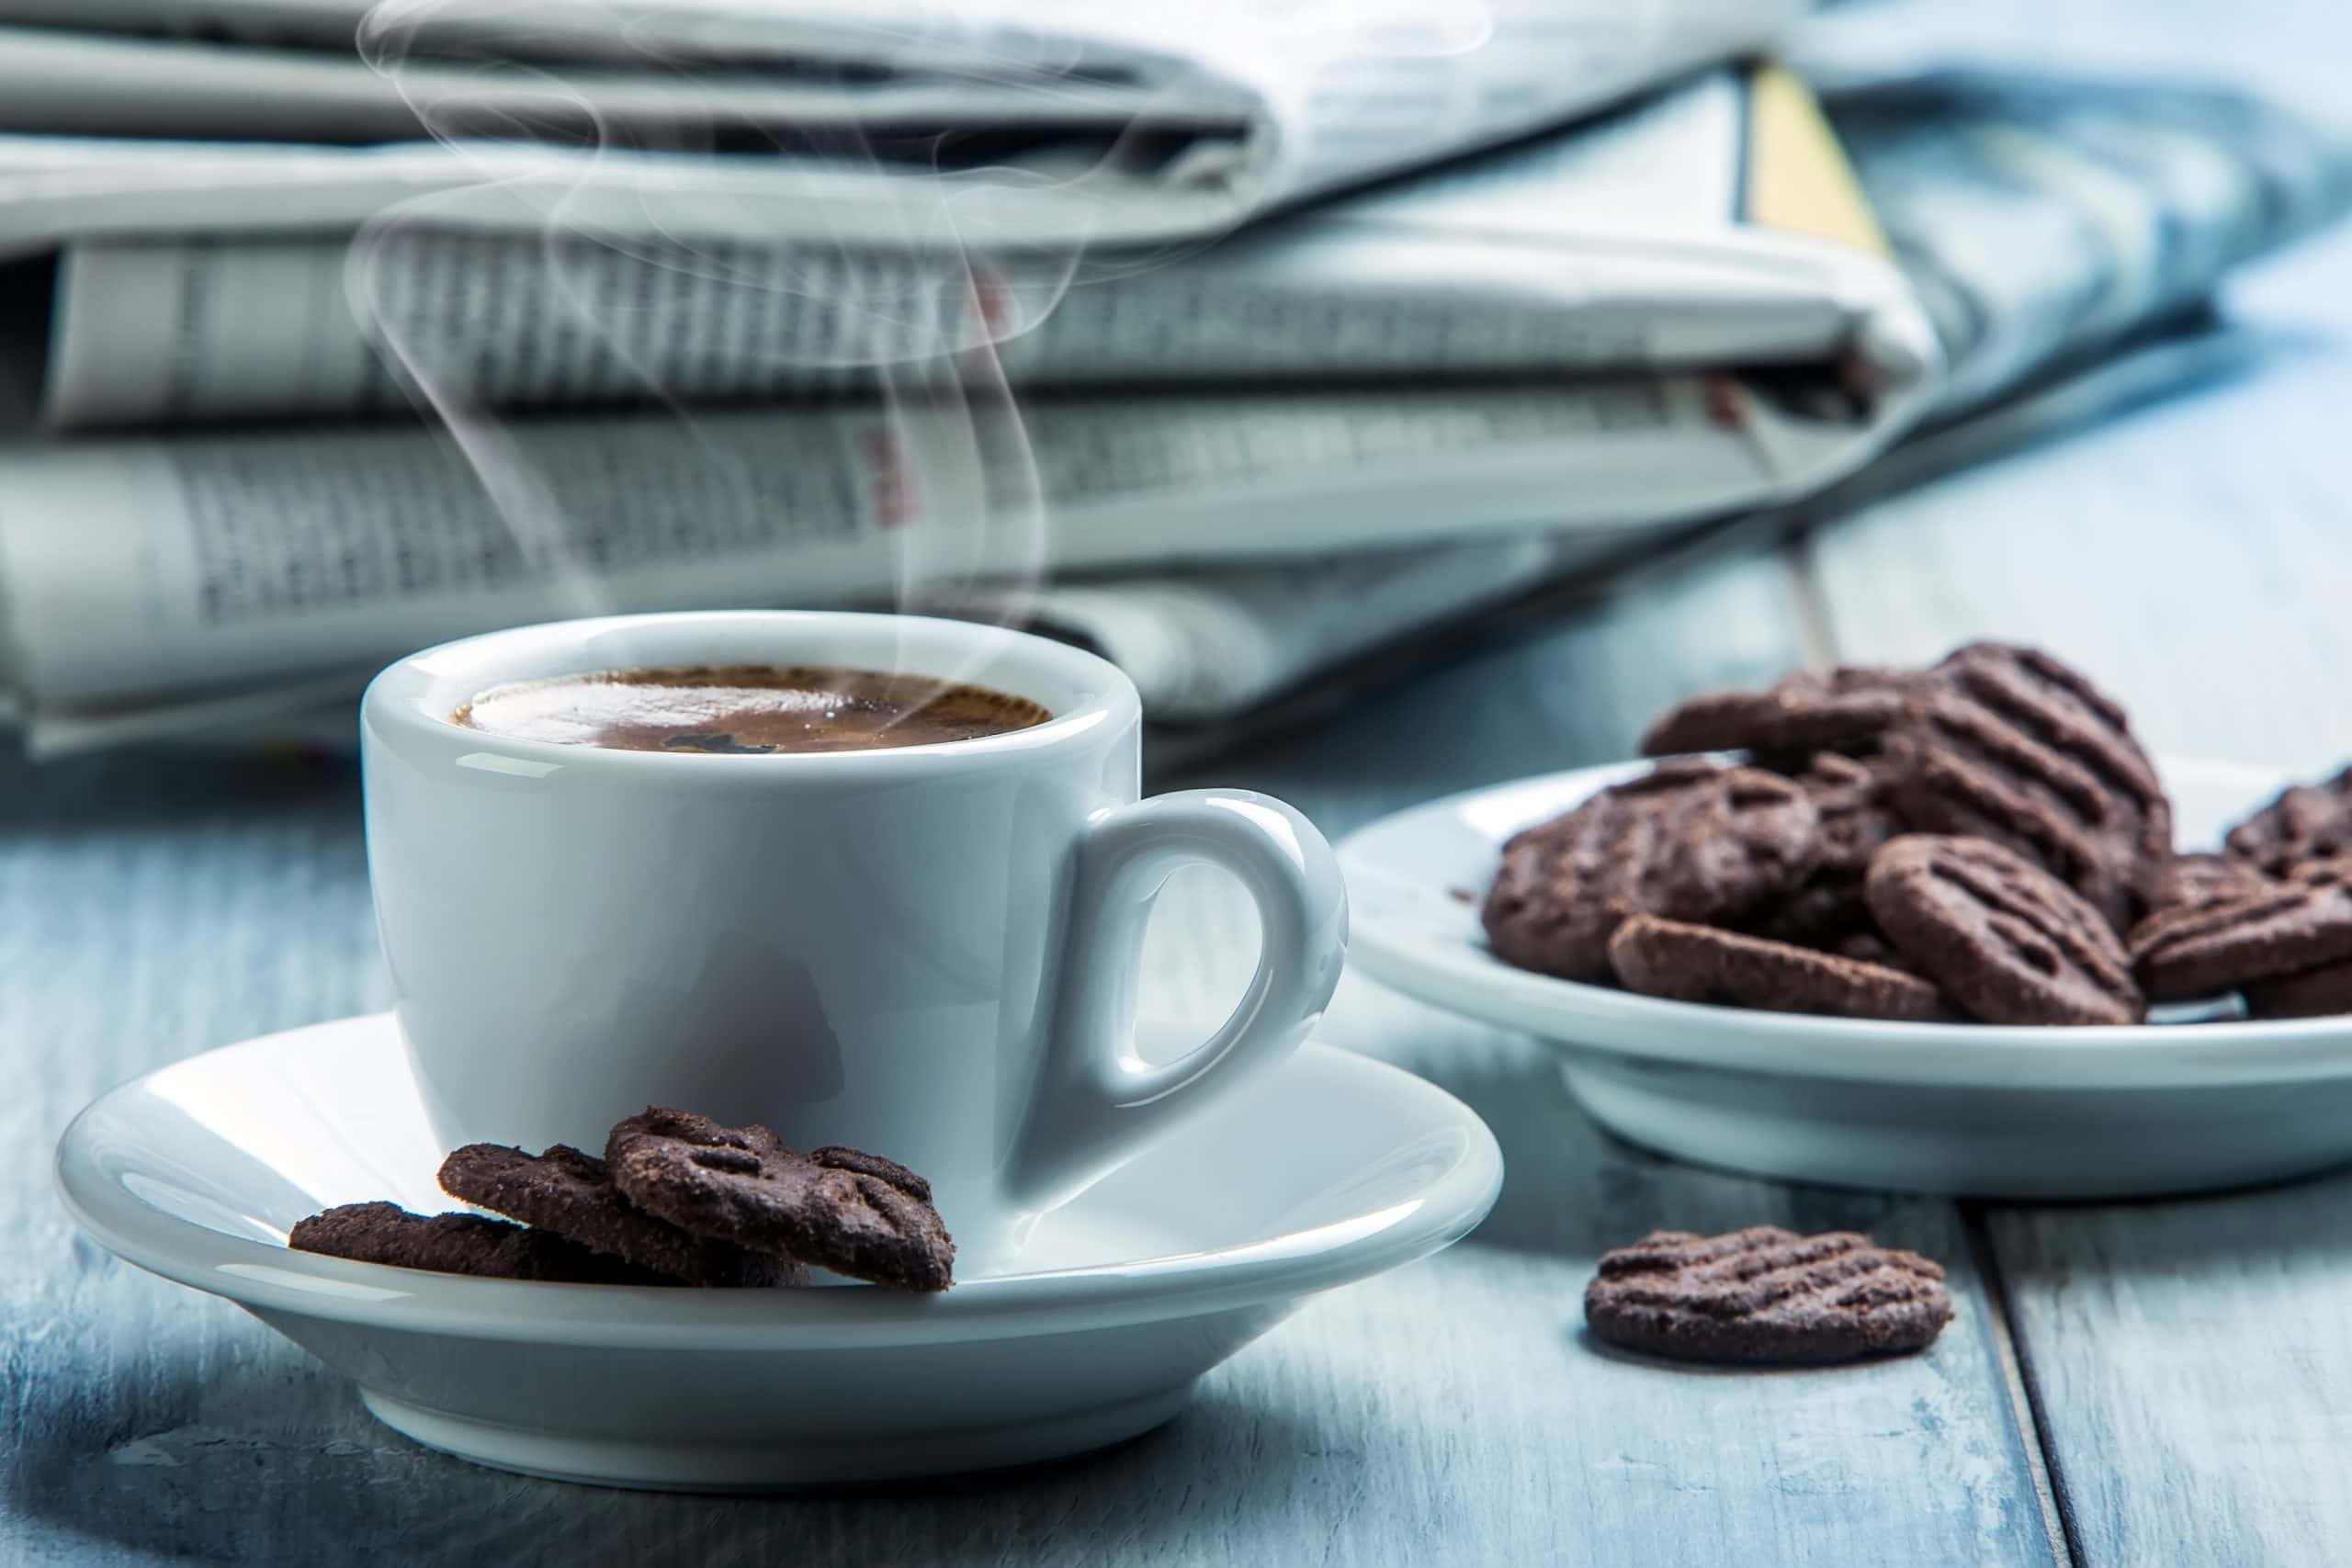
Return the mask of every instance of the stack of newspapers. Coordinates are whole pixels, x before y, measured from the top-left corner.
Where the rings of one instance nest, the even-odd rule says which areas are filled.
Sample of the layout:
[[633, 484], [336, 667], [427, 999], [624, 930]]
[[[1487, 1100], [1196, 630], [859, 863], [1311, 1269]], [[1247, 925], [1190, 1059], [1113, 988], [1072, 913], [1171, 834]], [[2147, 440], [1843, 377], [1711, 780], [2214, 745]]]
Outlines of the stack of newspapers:
[[1159, 722], [1216, 727], [1397, 638], [1629, 558], [1670, 536], [1867, 479], [1888, 446], [2030, 393], [2079, 414], [2136, 355], [2180, 365], [2178, 328], [2229, 269], [2338, 215], [2352, 190], [2343, 143], [2271, 106], [2220, 92], [1966, 74], [1816, 82], [1761, 58], [1791, 43], [1802, 0], [1487, 0], [1480, 6], [1241, 0], [1159, 7], [1043, 0], [0, 0], [0, 356], [14, 431], [0, 448], [0, 660], [18, 729], [37, 752], [344, 712], [366, 671], [422, 643], [556, 615], [671, 607], [865, 604], [1016, 621], [1091, 643], [1131, 671]]

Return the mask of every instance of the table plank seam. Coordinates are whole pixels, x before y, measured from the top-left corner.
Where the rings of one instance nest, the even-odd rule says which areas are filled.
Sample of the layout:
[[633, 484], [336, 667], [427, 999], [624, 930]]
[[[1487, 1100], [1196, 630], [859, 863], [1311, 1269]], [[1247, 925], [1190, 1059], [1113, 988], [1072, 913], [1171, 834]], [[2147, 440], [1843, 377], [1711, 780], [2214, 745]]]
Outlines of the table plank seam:
[[2004, 1382], [2052, 1552], [2054, 1568], [2086, 1568], [2069, 1512], [2057, 1482], [2058, 1461], [2051, 1446], [2041, 1401], [2023, 1347], [2016, 1331], [2009, 1290], [1982, 1204], [1967, 1201], [1958, 1204], [1973, 1266], [1982, 1285], [1989, 1335], [1996, 1348]]

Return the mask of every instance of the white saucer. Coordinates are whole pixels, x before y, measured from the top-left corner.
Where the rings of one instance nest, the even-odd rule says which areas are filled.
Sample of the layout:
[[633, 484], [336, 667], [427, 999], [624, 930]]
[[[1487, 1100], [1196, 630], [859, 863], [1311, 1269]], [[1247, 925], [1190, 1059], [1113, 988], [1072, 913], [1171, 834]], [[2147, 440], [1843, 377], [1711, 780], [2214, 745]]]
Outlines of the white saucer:
[[[1492, 1024], [1531, 1032], [1558, 1046], [1568, 1085], [1593, 1117], [1627, 1139], [1683, 1159], [1788, 1179], [1843, 1185], [2008, 1198], [2122, 1197], [2211, 1189], [2285, 1178], [2352, 1159], [2352, 1019], [2072, 1029], [1881, 1023], [1663, 1001], [1519, 970], [1492, 957], [1481, 933], [1478, 908], [1505, 838], [1647, 766], [1638, 762], [1566, 773], [1453, 795], [1377, 821], [1340, 846], [1351, 902], [1351, 965], [1408, 995]], [[2290, 782], [2274, 771], [2206, 762], [2161, 762], [2184, 847], [2211, 847], [2226, 826]]]
[[703, 1292], [489, 1281], [290, 1253], [282, 1239], [295, 1220], [331, 1204], [387, 1197], [425, 1213], [453, 1207], [433, 1180], [439, 1157], [389, 1018], [371, 1016], [267, 1037], [184, 1060], [105, 1095], [73, 1122], [57, 1153], [65, 1203], [94, 1237], [134, 1264], [236, 1302], [356, 1382], [377, 1416], [422, 1443], [500, 1468], [568, 1480], [673, 1489], [764, 1489], [869, 1481], [995, 1467], [1077, 1452], [1135, 1436], [1177, 1415], [1196, 1379], [1288, 1314], [1304, 1296], [1413, 1261], [1460, 1238], [1487, 1213], [1499, 1190], [1502, 1159], [1484, 1123], [1448, 1094], [1400, 1070], [1327, 1046], [1308, 1045], [1216, 1116], [1183, 1129], [1042, 1224], [1024, 1272], [966, 1280], [943, 1296], [913, 1297], [855, 1285], [794, 1292]]

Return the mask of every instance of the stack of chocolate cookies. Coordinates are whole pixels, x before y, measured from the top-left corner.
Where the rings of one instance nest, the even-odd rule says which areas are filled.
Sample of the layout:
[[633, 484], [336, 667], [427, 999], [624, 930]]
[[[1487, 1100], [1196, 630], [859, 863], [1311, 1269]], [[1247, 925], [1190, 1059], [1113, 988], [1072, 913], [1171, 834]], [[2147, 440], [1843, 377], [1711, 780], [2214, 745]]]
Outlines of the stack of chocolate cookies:
[[[2223, 855], [2176, 856], [2171, 806], [2121, 707], [2075, 670], [2036, 649], [1978, 642], [1922, 671], [1858, 668], [1793, 674], [1763, 690], [1704, 694], [1668, 710], [1643, 738], [1657, 767], [1510, 840], [1483, 911], [1491, 951], [1510, 964], [1547, 974], [1683, 1000], [1859, 1018], [2045, 1025], [2120, 1024], [2143, 1021], [2149, 1002], [2240, 993], [2258, 1017], [2352, 1009], [2352, 769], [2325, 785], [2291, 790], [2233, 831]], [[1737, 762], [1685, 753], [1746, 753]]]
[[559, 1144], [537, 1155], [502, 1145], [476, 1143], [452, 1152], [439, 1168], [438, 1182], [450, 1195], [508, 1218], [465, 1213], [417, 1215], [386, 1201], [343, 1205], [297, 1223], [288, 1239], [292, 1248], [368, 1262], [512, 1280], [582, 1283], [768, 1288], [808, 1285], [812, 1263], [860, 1280], [910, 1291], [943, 1291], [951, 1285], [955, 1247], [922, 1178], [885, 1158], [838, 1146], [800, 1155], [763, 1126], [728, 1127], [695, 1113], [652, 1107], [614, 1126], [601, 1157]]

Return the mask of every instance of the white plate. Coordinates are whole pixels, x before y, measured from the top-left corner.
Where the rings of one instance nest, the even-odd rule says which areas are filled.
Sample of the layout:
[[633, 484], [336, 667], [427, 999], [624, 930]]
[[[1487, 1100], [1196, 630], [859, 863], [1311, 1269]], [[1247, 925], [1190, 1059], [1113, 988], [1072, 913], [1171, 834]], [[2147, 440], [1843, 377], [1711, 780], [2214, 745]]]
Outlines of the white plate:
[[969, 1280], [926, 1298], [850, 1285], [793, 1292], [699, 1291], [496, 1282], [290, 1253], [282, 1239], [296, 1219], [333, 1204], [386, 1197], [424, 1213], [456, 1207], [434, 1183], [439, 1156], [390, 1019], [376, 1016], [267, 1037], [182, 1061], [106, 1094], [74, 1121], [59, 1145], [58, 1176], [68, 1209], [97, 1240], [138, 1266], [236, 1302], [357, 1383], [375, 1415], [421, 1442], [489, 1465], [561, 1479], [692, 1490], [808, 1486], [987, 1468], [1076, 1452], [1134, 1436], [1176, 1415], [1197, 1378], [1285, 1316], [1304, 1296], [1419, 1259], [1466, 1234], [1494, 1203], [1503, 1167], [1492, 1136], [1470, 1111], [1433, 1086], [1366, 1057], [1310, 1044], [1213, 1117], [1186, 1127], [1043, 1223], [1023, 1272]]
[[[1486, 949], [1477, 909], [1505, 838], [1647, 766], [1638, 762], [1571, 772], [1458, 795], [1376, 821], [1340, 846], [1351, 901], [1351, 965], [1407, 994], [1487, 1022], [1536, 1033], [1559, 1047], [1568, 1085], [1594, 1117], [1624, 1137], [1674, 1156], [1796, 1180], [1996, 1197], [2114, 1197], [2208, 1189], [2278, 1179], [2352, 1159], [2352, 1019], [2068, 1029], [1892, 1023], [1782, 1014], [1661, 1000], [1533, 974], [1504, 964]], [[2162, 762], [2183, 848], [2212, 847], [2225, 826], [2290, 782], [2272, 770], [2205, 762]]]

